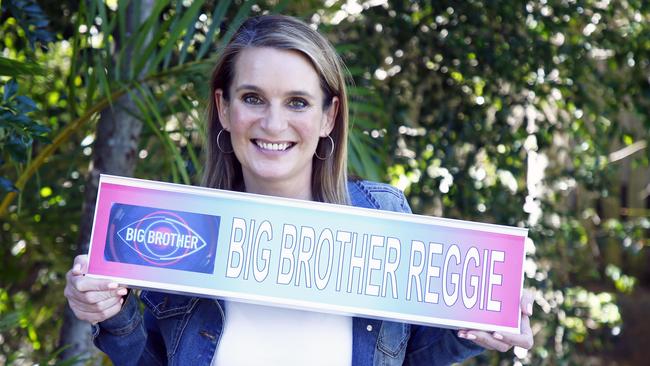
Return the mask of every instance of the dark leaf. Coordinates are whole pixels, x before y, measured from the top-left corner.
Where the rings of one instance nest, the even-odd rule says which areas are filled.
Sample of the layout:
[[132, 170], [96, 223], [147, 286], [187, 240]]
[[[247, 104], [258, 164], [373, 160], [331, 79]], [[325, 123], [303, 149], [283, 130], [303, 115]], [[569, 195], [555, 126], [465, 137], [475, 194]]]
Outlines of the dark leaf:
[[[17, 192], [18, 190], [13, 183], [9, 180], [3, 177], [0, 177], [0, 190], [7, 192]], [[0, 330], [2, 330], [11, 324], [11, 319], [7, 319], [6, 317], [2, 319], [0, 319]]]
[[14, 78], [12, 79], [6, 83], [4, 87], [4, 91], [3, 100], [5, 102], [11, 99], [16, 93], [18, 89], [18, 85]]
[[22, 129], [23, 128], [28, 125], [31, 121], [28, 117], [22, 114], [11, 114], [6, 116], [5, 121], [10, 122], [13, 124], [17, 127]]
[[[12, 313], [3, 314], [0, 318], [0, 331], [3, 332], [14, 328], [19, 326], [21, 313], [17, 312], [10, 312]], [[0, 186], [4, 187], [3, 182], [4, 181], [8, 182], [10, 186], [13, 186], [11, 182], [0, 176]]]
[[42, 20], [38, 20], [33, 23], [36, 27], [41, 28], [46, 27], [49, 23], [50, 22], [46, 19], [40, 19]]
[[10, 135], [5, 147], [14, 161], [22, 163], [26, 162], [27, 158], [27, 150], [31, 147], [33, 140], [30, 136], [20, 135], [14, 133]]
[[38, 110], [38, 109], [34, 101], [28, 97], [22, 95], [15, 98], [16, 101], [18, 105], [18, 110], [23, 113], [27, 113], [32, 112]]
[[41, 136], [50, 132], [52, 130], [51, 129], [47, 127], [34, 122], [29, 128], [30, 131], [34, 137], [39, 136]]
[[34, 44], [38, 42], [43, 45], [53, 40], [53, 34], [43, 28], [48, 25], [47, 17], [36, 1], [32, 0], [26, 1], [15, 1], [3, 1], [3, 13], [6, 11], [18, 20], [19, 25], [20, 25], [29, 41], [32, 48], [34, 48]]
[[4, 57], [0, 57], [0, 75], [5, 76], [9, 76], [14, 77], [22, 75], [32, 75], [37, 74], [41, 75], [44, 74], [44, 70], [37, 64], [33, 62], [27, 61], [20, 61], [9, 59]]

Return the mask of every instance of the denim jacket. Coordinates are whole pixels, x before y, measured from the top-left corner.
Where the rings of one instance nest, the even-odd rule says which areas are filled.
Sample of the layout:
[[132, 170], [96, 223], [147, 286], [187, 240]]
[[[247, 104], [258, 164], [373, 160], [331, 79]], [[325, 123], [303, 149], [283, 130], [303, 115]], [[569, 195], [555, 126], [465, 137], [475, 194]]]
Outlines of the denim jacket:
[[[147, 291], [142, 291], [140, 298], [145, 305], [143, 314], [136, 297], [131, 291], [119, 313], [93, 327], [93, 338], [95, 345], [107, 354], [115, 365], [177, 365], [210, 366], [224, 328], [224, 304], [222, 300], [209, 299]], [[447, 365], [481, 353], [484, 349], [470, 341], [458, 338], [453, 330], [354, 317], [353, 325], [352, 366], [387, 365]], [[352, 206], [411, 213], [410, 208], [402, 192], [386, 184], [358, 180], [349, 182], [348, 187]]]

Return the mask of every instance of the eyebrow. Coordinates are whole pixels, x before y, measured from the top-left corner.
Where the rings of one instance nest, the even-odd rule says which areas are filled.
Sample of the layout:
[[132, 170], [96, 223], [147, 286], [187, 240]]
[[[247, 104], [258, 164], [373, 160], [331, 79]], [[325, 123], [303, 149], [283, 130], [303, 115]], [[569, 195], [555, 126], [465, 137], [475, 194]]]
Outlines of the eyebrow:
[[[254, 85], [250, 84], [243, 84], [236, 88], [234, 91], [239, 92], [243, 90], [251, 90], [259, 93], [263, 93], [262, 89]], [[294, 90], [286, 93], [286, 95], [297, 96], [301, 96], [313, 99], [315, 99], [315, 97], [311, 94], [305, 91], [299, 90]]]

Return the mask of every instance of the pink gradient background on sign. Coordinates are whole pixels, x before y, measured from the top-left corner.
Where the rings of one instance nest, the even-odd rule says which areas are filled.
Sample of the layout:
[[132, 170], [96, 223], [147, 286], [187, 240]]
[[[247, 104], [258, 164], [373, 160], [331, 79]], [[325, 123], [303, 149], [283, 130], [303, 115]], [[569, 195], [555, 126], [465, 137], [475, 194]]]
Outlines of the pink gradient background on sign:
[[[468, 243], [477, 248], [482, 259], [483, 249], [500, 250], [506, 252], [506, 263], [496, 263], [494, 272], [502, 275], [502, 285], [493, 287], [493, 299], [504, 299], [501, 313], [475, 309], [466, 309], [459, 300], [451, 307], [444, 306], [441, 288], [439, 294], [439, 304], [427, 304], [405, 300], [406, 285], [399, 289], [399, 299], [389, 306], [384, 306], [381, 298], [366, 296], [350, 302], [351, 294], [339, 293], [311, 296], [295, 287], [261, 284], [250, 281], [225, 280], [221, 269], [212, 275], [160, 268], [147, 267], [106, 261], [103, 257], [111, 205], [118, 203], [222, 216], [219, 245], [225, 247], [228, 240], [231, 220], [233, 215], [245, 213], [247, 205], [258, 205], [260, 210], [266, 209], [264, 204], [234, 202], [229, 199], [190, 193], [172, 192], [149, 188], [132, 187], [107, 183], [102, 183], [97, 205], [89, 270], [91, 274], [134, 279], [144, 281], [167, 282], [179, 285], [210, 288], [214, 290], [252, 292], [268, 296], [297, 298], [302, 295], [305, 301], [316, 301], [338, 305], [344, 302], [361, 307], [371, 304], [384, 311], [404, 312], [421, 316], [433, 316], [437, 318], [452, 319], [515, 328], [519, 321], [519, 298], [522, 284], [523, 250], [525, 237], [440, 226], [433, 222], [429, 225], [419, 223], [397, 222], [388, 229], [384, 218], [365, 216], [355, 213], [349, 214], [343, 211], [339, 214], [323, 213], [329, 217], [340, 216], [331, 220], [347, 220], [348, 227], [352, 219], [363, 229], [376, 228], [379, 232], [400, 238], [402, 242], [401, 262], [398, 271], [398, 276], [407, 275], [399, 270], [407, 271], [410, 248], [410, 238], [440, 237], [445, 239], [445, 243], [458, 244], [463, 255], [466, 250], [462, 243]], [[296, 208], [289, 210], [282, 210], [283, 214], [307, 217], [310, 222], [317, 222], [316, 217], [320, 214], [304, 208]], [[227, 250], [217, 246], [216, 268], [226, 262], [222, 255], [227, 255]], [[442, 269], [443, 253], [437, 264]], [[480, 274], [480, 269], [473, 274]]]

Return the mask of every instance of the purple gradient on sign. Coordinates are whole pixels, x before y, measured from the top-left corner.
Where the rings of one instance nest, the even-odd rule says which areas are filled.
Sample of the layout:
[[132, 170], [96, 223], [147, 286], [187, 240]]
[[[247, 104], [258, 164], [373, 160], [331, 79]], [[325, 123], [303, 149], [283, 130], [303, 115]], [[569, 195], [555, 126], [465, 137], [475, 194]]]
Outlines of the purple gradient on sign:
[[[517, 327], [520, 315], [519, 304], [522, 280], [524, 236], [502, 234], [441, 226], [436, 222], [428, 224], [386, 219], [369, 211], [332, 213], [319, 210], [237, 200], [227, 197], [204, 196], [199, 193], [172, 192], [151, 188], [144, 188], [102, 183], [97, 205], [89, 272], [93, 274], [147, 281], [173, 284], [315, 302], [323, 304], [342, 305], [454, 320], [458, 320], [513, 328]], [[279, 242], [284, 222], [297, 226], [312, 226], [318, 234], [324, 227], [325, 222], [332, 231], [341, 230], [395, 237], [401, 241], [400, 263], [397, 272], [398, 279], [398, 300], [391, 298], [391, 287], [384, 283], [386, 297], [356, 294], [357, 282], [351, 294], [346, 292], [345, 285], [337, 292], [334, 283], [337, 277], [333, 274], [325, 290], [316, 289], [312, 280], [312, 288], [305, 288], [303, 279], [301, 286], [276, 284], [276, 278], [279, 267]], [[214, 274], [196, 273], [105, 261], [103, 255], [108, 225], [110, 208], [113, 203], [118, 203], [221, 216]], [[504, 263], [495, 263], [493, 272], [502, 276], [502, 284], [493, 286], [491, 298], [501, 302], [501, 311], [496, 312], [474, 306], [468, 310], [463, 304], [461, 293], [453, 306], [445, 305], [442, 292], [442, 278], [435, 280], [429, 290], [439, 294], [438, 304], [418, 302], [414, 292], [410, 301], [406, 299], [406, 288], [412, 240], [443, 244], [445, 253], [453, 243], [459, 246], [462, 258], [471, 246], [477, 249], [481, 263], [470, 262], [466, 278], [481, 276], [483, 263], [484, 249], [493, 254], [496, 249], [505, 252]], [[247, 278], [225, 278], [232, 219], [236, 217], [254, 219], [257, 225], [267, 219], [273, 224], [273, 239], [267, 245], [272, 251], [269, 277], [261, 282], [254, 280], [252, 270]], [[433, 261], [443, 275], [444, 254], [434, 256]], [[371, 283], [381, 283], [382, 271], [373, 271], [370, 278]], [[450, 273], [462, 273], [462, 263], [450, 265]], [[488, 291], [481, 291], [482, 299], [476, 301], [487, 303]], [[466, 285], [466, 295], [471, 297], [474, 291]], [[423, 287], [427, 278], [422, 274], [421, 278]], [[454, 289], [447, 277], [450, 293]], [[347, 279], [349, 273], [345, 272], [341, 277]], [[380, 257], [378, 250], [375, 257]]]

